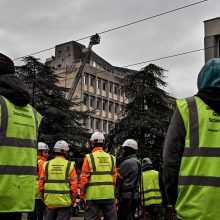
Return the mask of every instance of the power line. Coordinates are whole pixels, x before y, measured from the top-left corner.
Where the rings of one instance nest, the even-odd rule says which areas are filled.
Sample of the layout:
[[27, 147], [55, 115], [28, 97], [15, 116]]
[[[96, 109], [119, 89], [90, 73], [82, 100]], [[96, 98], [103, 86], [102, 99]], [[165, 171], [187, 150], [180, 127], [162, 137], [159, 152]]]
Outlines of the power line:
[[123, 66], [124, 68], [137, 65], [146, 63], [156, 61], [170, 58], [184, 55], [196, 52], [205, 50], [213, 48], [217, 47], [216, 46], [212, 46], [212, 47], [203, 48], [189, 51], [180, 53], [167, 56], [153, 59], [137, 63], [132, 64], [125, 66]]
[[113, 28], [107, 30], [99, 33], [97, 34], [101, 34], [109, 32], [115, 30], [122, 28], [138, 23], [154, 18], [167, 14], [183, 9], [189, 7], [202, 3], [206, 1], [209, 1], [207, 0], [204, 0], [194, 3], [181, 7], [174, 9], [173, 9], [169, 11], [163, 12], [159, 14], [154, 15], [146, 18], [135, 21], [127, 24], [123, 25]]
[[[187, 5], [174, 9], [164, 12], [158, 14], [145, 18], [132, 22], [113, 28], [103, 31], [98, 33], [99, 35], [116, 30], [132, 25], [148, 20], [164, 15], [180, 10], [190, 7], [194, 6], [195, 5], [203, 3], [209, 0], [203, 0], [201, 1], [200, 1]], [[56, 47], [52, 47], [39, 51], [35, 52], [28, 55], [16, 58], [17, 59], [13, 59], [13, 61], [21, 59], [26, 57], [26, 56], [30, 56], [34, 55], [51, 50], [55, 48]], [[80, 41], [86, 39], [87, 39], [91, 37], [91, 34], [90, 36], [84, 37], [77, 40], [74, 41], [76, 42]]]

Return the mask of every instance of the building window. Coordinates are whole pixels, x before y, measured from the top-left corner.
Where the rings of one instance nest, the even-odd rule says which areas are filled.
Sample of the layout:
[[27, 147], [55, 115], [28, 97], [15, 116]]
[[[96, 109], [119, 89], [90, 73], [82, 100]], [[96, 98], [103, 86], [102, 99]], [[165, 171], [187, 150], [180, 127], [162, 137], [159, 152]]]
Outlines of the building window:
[[95, 102], [95, 97], [91, 96], [90, 97], [90, 107], [94, 108]]
[[109, 102], [109, 112], [112, 113], [113, 113], [113, 108], [114, 104], [111, 102]]
[[113, 83], [109, 82], [109, 92], [113, 93]]
[[70, 48], [68, 47], [70, 46], [67, 46], [67, 50], [68, 52]]
[[91, 75], [90, 76], [90, 86], [95, 87], [95, 77]]
[[93, 129], [94, 129], [94, 118], [90, 118], [90, 128]]
[[107, 81], [103, 80], [103, 90], [106, 91], [107, 89]]
[[102, 101], [99, 97], [97, 100], [97, 109], [101, 110], [101, 107]]
[[97, 88], [100, 89], [101, 89], [101, 79], [99, 77], [97, 80]]
[[89, 75], [88, 74], [84, 74], [84, 84], [87, 85], [88, 85], [89, 79]]
[[107, 107], [107, 102], [105, 101], [103, 101], [103, 111], [106, 111]]
[[87, 107], [88, 101], [88, 95], [84, 94], [83, 99], [84, 106], [85, 104]]
[[119, 112], [119, 105], [117, 104], [115, 104], [115, 114], [118, 114]]
[[96, 129], [99, 129], [97, 130], [101, 131], [101, 120], [100, 119], [96, 119]]
[[107, 121], [105, 119], [103, 122], [103, 131], [107, 132]]
[[118, 94], [118, 87], [115, 83], [114, 86], [114, 94]]

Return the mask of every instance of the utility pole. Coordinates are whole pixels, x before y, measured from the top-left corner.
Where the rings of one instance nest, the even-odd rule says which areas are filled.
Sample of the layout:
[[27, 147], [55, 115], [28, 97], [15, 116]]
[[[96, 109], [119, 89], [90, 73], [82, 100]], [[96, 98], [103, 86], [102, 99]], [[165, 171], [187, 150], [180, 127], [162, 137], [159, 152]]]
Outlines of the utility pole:
[[68, 100], [71, 100], [75, 92], [75, 91], [80, 79], [82, 76], [83, 71], [86, 63], [90, 61], [90, 57], [92, 48], [92, 46], [100, 43], [100, 36], [97, 34], [90, 36], [90, 41], [88, 47], [85, 49], [87, 49], [86, 53], [85, 58], [83, 61], [83, 62], [79, 68], [79, 69], [73, 82], [71, 86], [71, 88], [68, 95]]

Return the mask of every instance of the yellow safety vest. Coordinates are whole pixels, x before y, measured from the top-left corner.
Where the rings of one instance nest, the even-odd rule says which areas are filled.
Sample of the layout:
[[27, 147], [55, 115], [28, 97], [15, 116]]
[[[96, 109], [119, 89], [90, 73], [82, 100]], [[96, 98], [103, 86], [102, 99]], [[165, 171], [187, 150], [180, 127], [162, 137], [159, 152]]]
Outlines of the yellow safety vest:
[[29, 212], [34, 210], [35, 190], [37, 166], [37, 148], [36, 150], [37, 142], [38, 128], [42, 118], [40, 114], [29, 105], [23, 107], [19, 107], [13, 104], [3, 96], [0, 96], [0, 212]]
[[86, 189], [86, 194], [85, 196], [86, 200], [91, 200], [110, 199], [114, 199], [114, 176], [113, 172], [116, 161], [114, 156], [110, 155], [102, 150], [98, 150], [93, 153], [85, 155], [88, 160], [89, 166], [91, 171], [90, 176], [89, 183]]
[[145, 206], [153, 204], [162, 204], [162, 197], [159, 185], [159, 175], [158, 171], [154, 170], [148, 170], [142, 172], [141, 189], [140, 188], [141, 198], [141, 202], [142, 206]]
[[177, 100], [177, 106], [183, 120], [186, 132], [185, 145], [180, 167], [178, 185], [178, 199], [177, 197], [176, 207], [178, 218], [185, 220], [219, 220], [220, 218], [219, 206], [220, 202], [220, 170], [220, 118], [219, 114], [214, 111], [204, 102], [198, 97], [191, 97], [186, 99]]
[[58, 157], [54, 159], [45, 163], [44, 166], [44, 170], [46, 177], [44, 187], [44, 201], [47, 206], [60, 207], [69, 207], [71, 204], [71, 194], [69, 181], [69, 176], [73, 169], [75, 163], [67, 160], [63, 158]]

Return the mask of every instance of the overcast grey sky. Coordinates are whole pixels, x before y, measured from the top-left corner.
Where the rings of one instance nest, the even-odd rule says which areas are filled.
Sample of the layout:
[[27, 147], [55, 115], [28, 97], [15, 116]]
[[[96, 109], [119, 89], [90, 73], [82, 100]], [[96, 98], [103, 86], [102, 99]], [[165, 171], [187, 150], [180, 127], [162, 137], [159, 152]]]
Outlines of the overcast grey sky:
[[[200, 1], [201, 0], [113, 0], [109, 1], [99, 0], [0, 0], [0, 51], [13, 59], [28, 55], [38, 51], [54, 47], [55, 45], [89, 36], [98, 33], [135, 21], [152, 16]], [[101, 34], [101, 44], [93, 47], [94, 51], [114, 66], [124, 66], [176, 54], [194, 50], [204, 48], [204, 20], [220, 17], [220, 0], [209, 0], [203, 3], [154, 18], [107, 33]], [[168, 84], [167, 91], [177, 98], [181, 98], [185, 96], [189, 96], [197, 92], [196, 81], [198, 73], [204, 63], [204, 51], [201, 51], [185, 55], [152, 62], [153, 63], [167, 70], [165, 80]], [[42, 62], [56, 52], [52, 49], [35, 55], [35, 57], [40, 58]], [[129, 67], [138, 70], [150, 63], [143, 64]], [[89, 38], [78, 42], [87, 46], [89, 42]], [[15, 64], [19, 66], [20, 62], [16, 60]]]

